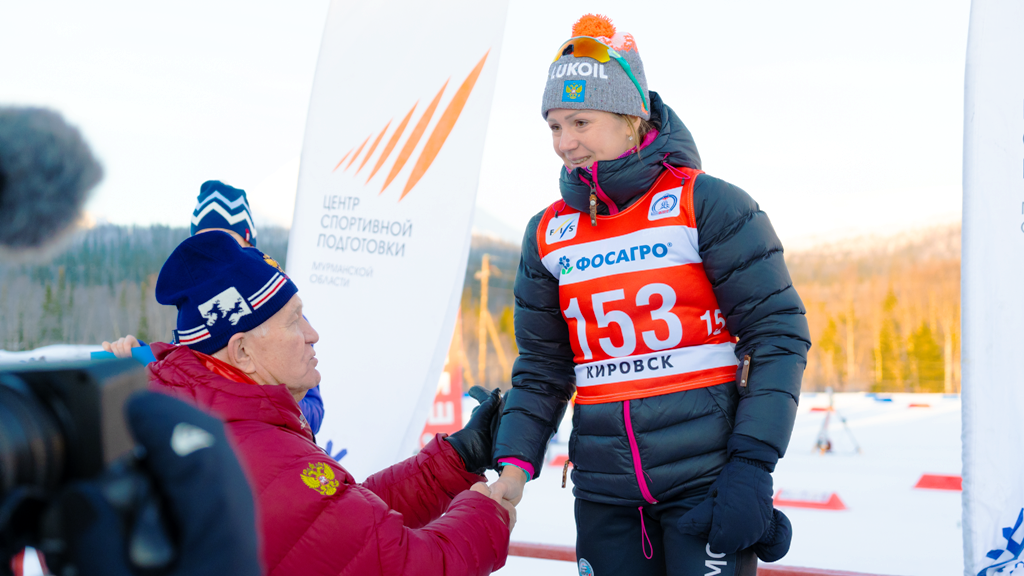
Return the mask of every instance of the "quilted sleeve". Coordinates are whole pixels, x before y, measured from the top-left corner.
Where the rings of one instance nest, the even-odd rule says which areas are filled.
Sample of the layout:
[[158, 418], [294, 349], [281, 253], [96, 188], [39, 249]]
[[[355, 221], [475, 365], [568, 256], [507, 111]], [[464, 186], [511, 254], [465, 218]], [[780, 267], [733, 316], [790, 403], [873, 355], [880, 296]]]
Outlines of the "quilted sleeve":
[[560, 311], [558, 282], [541, 263], [537, 242], [537, 229], [542, 216], [542, 211], [529, 222], [524, 236], [521, 258], [514, 285], [515, 304], [514, 313], [515, 336], [520, 353], [513, 366], [511, 378], [513, 387], [506, 396], [505, 407], [495, 446], [495, 459], [513, 457], [531, 463], [537, 478], [541, 473], [545, 449], [563, 416], [568, 402], [575, 390], [574, 362], [568, 327]]
[[[750, 367], [746, 386], [738, 386], [740, 397], [733, 433], [729, 440], [729, 454], [765, 462], [770, 468], [784, 455], [791, 436], [810, 339], [804, 306], [793, 285], [783, 257], [783, 248], [767, 216], [746, 192], [724, 181], [702, 174], [697, 177], [694, 189], [694, 203], [701, 259], [730, 332], [739, 339], [735, 350], [739, 360], [750, 355]], [[737, 374], [737, 382], [744, 366], [741, 361]]]
[[454, 497], [477, 482], [485, 482], [487, 478], [467, 472], [459, 455], [449, 443], [442, 441], [443, 435], [439, 434], [415, 456], [370, 476], [361, 485], [372, 491], [391, 508], [402, 515], [404, 525], [411, 528], [419, 528], [438, 518], [448, 507]]
[[[387, 576], [485, 576], [503, 567], [507, 557], [510, 535], [507, 512], [490, 498], [473, 491], [465, 491], [454, 499], [444, 516], [420, 529], [406, 528], [394, 512], [388, 513], [380, 518], [375, 529], [376, 541], [381, 564], [381, 573]], [[360, 575], [367, 572], [351, 572]]]
[[[506, 511], [491, 499], [474, 491], [465, 491], [453, 500], [444, 516], [417, 529], [408, 527], [402, 514], [390, 508], [375, 493], [360, 485], [342, 483], [331, 490], [314, 478], [289, 498], [277, 498], [262, 512], [271, 516], [264, 519], [265, 533], [274, 540], [277, 553], [265, 553], [264, 558], [269, 576], [288, 576], [296, 574], [317, 574], [345, 576], [372, 574], [387, 576], [423, 575], [428, 576], [449, 576], [486, 575], [504, 565], [509, 543], [508, 515]], [[343, 478], [339, 474], [326, 485]]]

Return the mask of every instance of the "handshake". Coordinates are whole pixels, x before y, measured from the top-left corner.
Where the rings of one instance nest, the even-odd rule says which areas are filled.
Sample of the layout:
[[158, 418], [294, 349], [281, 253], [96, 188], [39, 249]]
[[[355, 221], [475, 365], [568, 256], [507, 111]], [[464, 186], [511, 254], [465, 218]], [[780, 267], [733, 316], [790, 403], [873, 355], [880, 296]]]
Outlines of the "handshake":
[[490, 486], [483, 482], [479, 482], [473, 485], [470, 490], [480, 493], [493, 499], [507, 511], [509, 516], [509, 530], [513, 531], [516, 521], [516, 510], [515, 506], [521, 499], [521, 490], [519, 497], [512, 500], [507, 499], [503, 497], [503, 492], [494, 488], [500, 485], [500, 479]]
[[[445, 438], [459, 454], [469, 472], [481, 474], [487, 469], [493, 468], [493, 448], [504, 407], [504, 399], [497, 388], [489, 393], [479, 386], [473, 386], [468, 393], [481, 404], [474, 409], [469, 421], [463, 429]], [[521, 501], [525, 484], [527, 480], [525, 472], [514, 466], [509, 466], [500, 471], [501, 477], [489, 486], [482, 482], [474, 484], [470, 489], [493, 499], [509, 513], [509, 526], [510, 532], [516, 523], [516, 513], [515, 506]]]

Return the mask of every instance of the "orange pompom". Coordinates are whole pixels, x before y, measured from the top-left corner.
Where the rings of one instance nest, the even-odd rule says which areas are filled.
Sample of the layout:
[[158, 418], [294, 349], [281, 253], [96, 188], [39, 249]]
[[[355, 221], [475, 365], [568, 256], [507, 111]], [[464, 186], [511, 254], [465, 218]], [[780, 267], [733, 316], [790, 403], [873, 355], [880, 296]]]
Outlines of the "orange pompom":
[[615, 35], [616, 30], [610, 19], [604, 15], [586, 14], [579, 19], [573, 26], [572, 31], [572, 37], [578, 37], [582, 36], [593, 37], [605, 37], [610, 38]]

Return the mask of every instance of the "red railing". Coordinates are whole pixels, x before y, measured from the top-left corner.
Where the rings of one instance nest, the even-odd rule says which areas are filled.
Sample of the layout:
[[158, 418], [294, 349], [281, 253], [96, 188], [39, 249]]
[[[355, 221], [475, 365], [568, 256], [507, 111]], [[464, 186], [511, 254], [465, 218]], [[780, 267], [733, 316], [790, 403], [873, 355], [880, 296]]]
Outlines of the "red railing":
[[[576, 562], [575, 548], [571, 546], [566, 546], [530, 543], [512, 542], [509, 548], [509, 555], [523, 557], [561, 561]], [[780, 566], [762, 564], [758, 568], [758, 576], [874, 576], [869, 574], [823, 569]]]

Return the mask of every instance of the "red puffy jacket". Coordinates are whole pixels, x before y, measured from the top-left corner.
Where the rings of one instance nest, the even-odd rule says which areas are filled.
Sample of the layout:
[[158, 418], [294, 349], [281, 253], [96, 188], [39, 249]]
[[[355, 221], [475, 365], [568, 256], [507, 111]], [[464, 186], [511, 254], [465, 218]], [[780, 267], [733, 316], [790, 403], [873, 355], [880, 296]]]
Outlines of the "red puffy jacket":
[[457, 576], [490, 574], [504, 565], [509, 545], [508, 513], [491, 499], [466, 489], [485, 478], [467, 472], [458, 453], [438, 436], [417, 455], [380, 472], [358, 485], [350, 474], [316, 445], [295, 401], [284, 386], [259, 386], [229, 365], [181, 346], [152, 344], [157, 361], [148, 365], [151, 389], [188, 401], [222, 418], [253, 488], [261, 533], [263, 562], [270, 575], [434, 575]]

